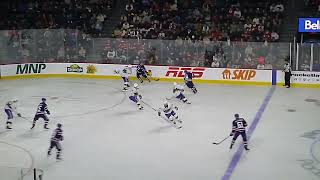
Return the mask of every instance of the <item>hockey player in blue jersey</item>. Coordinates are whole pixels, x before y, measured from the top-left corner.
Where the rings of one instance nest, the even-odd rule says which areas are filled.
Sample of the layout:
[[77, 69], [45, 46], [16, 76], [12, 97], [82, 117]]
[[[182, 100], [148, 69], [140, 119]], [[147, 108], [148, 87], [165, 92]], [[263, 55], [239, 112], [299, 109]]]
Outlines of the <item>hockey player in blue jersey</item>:
[[235, 114], [235, 118], [236, 118], [232, 123], [232, 133], [231, 131], [230, 136], [234, 136], [233, 137], [232, 141], [230, 147], [231, 150], [235, 142], [239, 135], [241, 135], [243, 140], [245, 150], [250, 150], [248, 149], [247, 140], [246, 131], [247, 123], [244, 119], [239, 117], [239, 114]]
[[185, 76], [184, 74], [184, 79], [186, 86], [192, 90], [194, 92], [192, 93], [197, 93], [197, 91], [196, 86], [195, 88], [193, 81], [192, 83], [193, 74], [190, 72], [186, 70], [184, 72]]
[[38, 105], [35, 117], [34, 118], [33, 123], [31, 129], [33, 129], [35, 127], [36, 121], [40, 118], [44, 119], [45, 122], [44, 129], [50, 129], [47, 127], [49, 120], [46, 114], [50, 115], [50, 111], [48, 110], [46, 102], [46, 98], [42, 98], [42, 102]]
[[179, 100], [180, 100], [185, 103], [190, 104], [191, 104], [185, 96], [184, 93], [184, 88], [183, 86], [178, 84], [175, 82], [174, 81], [173, 93], [173, 97], [174, 97]]
[[55, 148], [56, 148], [57, 152], [56, 153], [56, 158], [57, 160], [61, 160], [61, 152], [62, 150], [60, 142], [64, 140], [62, 128], [62, 126], [59, 122], [57, 125], [57, 127], [54, 131], [51, 138], [50, 145], [49, 150], [48, 148], [47, 156], [49, 157], [51, 154], [52, 149]]
[[[167, 119], [168, 120], [175, 125], [178, 125], [178, 128], [182, 128], [181, 124], [182, 122], [179, 118], [175, 111], [176, 110], [178, 110], [178, 107], [177, 106], [173, 106], [173, 104], [172, 104], [167, 101], [164, 102], [164, 106], [163, 108], [159, 108], [158, 112], [158, 116], [161, 116], [162, 111]], [[179, 126], [178, 124], [179, 122]]]
[[7, 116], [6, 129], [12, 129], [12, 126], [11, 128], [13, 117], [14, 117], [13, 114], [15, 114], [19, 117], [21, 117], [21, 114], [17, 112], [17, 108], [16, 103], [17, 105], [18, 100], [17, 98], [13, 98], [13, 100], [7, 102], [5, 105], [4, 109]]
[[139, 93], [138, 91], [139, 87], [138, 89], [138, 85], [139, 84], [135, 83], [132, 88], [131, 91], [132, 95], [130, 96], [129, 97], [130, 100], [137, 104], [138, 107], [141, 111], [143, 108], [141, 104], [140, 101], [142, 98], [142, 97]]
[[151, 82], [149, 78], [148, 77], [148, 72], [143, 64], [144, 63], [140, 63], [137, 67], [136, 73], [137, 71], [137, 77], [140, 81], [142, 84], [143, 82], [142, 76], [143, 77], [149, 81], [150, 82]]
[[121, 74], [120, 75], [122, 78], [124, 82], [124, 84], [123, 91], [127, 91], [130, 86], [129, 83], [129, 77], [132, 72], [132, 71], [131, 67], [130, 67], [126, 65], [121, 71], [119, 70], [115, 70], [116, 75], [117, 74]]

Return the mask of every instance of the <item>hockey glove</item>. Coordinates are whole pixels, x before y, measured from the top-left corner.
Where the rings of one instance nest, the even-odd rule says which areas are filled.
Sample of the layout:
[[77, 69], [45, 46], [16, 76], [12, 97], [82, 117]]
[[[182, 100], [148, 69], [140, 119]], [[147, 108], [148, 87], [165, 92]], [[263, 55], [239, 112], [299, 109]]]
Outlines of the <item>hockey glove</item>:
[[235, 134], [231, 133], [230, 132], [230, 136], [233, 136]]
[[177, 110], [178, 110], [178, 107], [177, 106], [173, 107]]
[[50, 111], [46, 111], [48, 115], [50, 115]]
[[17, 114], [18, 117], [22, 117], [20, 113]]
[[161, 112], [158, 112], [158, 116], [161, 116]]
[[140, 99], [142, 99], [142, 95], [138, 95]]

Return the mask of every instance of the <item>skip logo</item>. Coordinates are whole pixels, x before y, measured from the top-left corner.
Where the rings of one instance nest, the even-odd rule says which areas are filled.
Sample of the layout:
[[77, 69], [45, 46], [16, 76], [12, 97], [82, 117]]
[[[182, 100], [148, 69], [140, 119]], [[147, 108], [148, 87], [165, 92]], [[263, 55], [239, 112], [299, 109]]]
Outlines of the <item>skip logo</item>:
[[184, 77], [184, 72], [185, 70], [190, 71], [193, 75], [194, 78], [201, 78], [203, 76], [205, 69], [206, 68], [199, 68], [195, 67], [197, 68], [185, 67], [169, 67], [168, 71], [167, 71], [165, 76], [168, 77]]
[[223, 79], [241, 80], [250, 80], [256, 76], [256, 71], [254, 70], [235, 70], [225, 69], [222, 73]]
[[19, 64], [21, 65], [17, 65], [16, 74], [30, 74], [34, 73], [35, 74], [39, 74], [44, 70], [45, 70], [47, 66], [45, 65], [47, 64]]

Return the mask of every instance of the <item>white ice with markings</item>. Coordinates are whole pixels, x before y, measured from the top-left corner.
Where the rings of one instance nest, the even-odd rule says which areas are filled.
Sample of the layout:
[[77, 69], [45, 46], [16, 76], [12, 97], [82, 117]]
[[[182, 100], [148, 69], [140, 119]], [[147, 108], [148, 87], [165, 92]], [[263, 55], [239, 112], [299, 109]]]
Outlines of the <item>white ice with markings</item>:
[[[33, 167], [41, 168], [44, 172], [44, 180], [185, 180], [210, 180], [221, 179], [235, 153], [242, 142], [240, 137], [232, 150], [229, 150], [230, 138], [219, 145], [211, 144], [224, 138], [230, 133], [233, 116], [236, 112], [245, 118], [250, 126], [270, 87], [211, 85], [197, 84], [198, 91], [196, 95], [186, 89], [186, 95], [192, 104], [184, 104], [175, 100], [171, 101], [179, 107], [178, 114], [183, 122], [183, 129], [176, 129], [159, 117], [155, 111], [143, 104], [145, 110], [139, 111], [135, 103], [130, 102], [126, 94], [122, 92], [122, 81], [84, 79], [42, 79], [34, 80], [29, 80], [0, 81], [0, 105], [4, 106], [7, 101], [14, 97], [19, 98], [18, 109], [27, 119], [15, 118], [12, 125], [13, 130], [9, 131], [5, 130], [6, 117], [4, 111], [0, 111], [0, 175], [2, 180], [17, 180], [19, 168], [27, 169]], [[243, 153], [230, 179], [235, 180], [265, 180], [269, 179], [316, 180], [320, 178], [320, 130], [319, 115], [320, 89], [295, 89], [277, 88], [274, 93], [249, 142], [250, 151]], [[162, 106], [163, 101], [172, 93], [172, 83], [147, 82], [139, 86], [143, 100], [156, 109]], [[54, 158], [55, 153], [48, 159], [46, 154], [52, 132], [57, 123], [62, 123], [65, 139], [62, 144], [63, 149], [62, 154], [63, 161], [57, 163]], [[50, 116], [49, 131], [43, 129], [43, 121], [39, 119], [34, 130], [29, 130], [36, 108], [42, 97], [46, 97]], [[309, 102], [305, 99], [314, 99], [318, 102]], [[26, 176], [26, 180], [33, 179]]]

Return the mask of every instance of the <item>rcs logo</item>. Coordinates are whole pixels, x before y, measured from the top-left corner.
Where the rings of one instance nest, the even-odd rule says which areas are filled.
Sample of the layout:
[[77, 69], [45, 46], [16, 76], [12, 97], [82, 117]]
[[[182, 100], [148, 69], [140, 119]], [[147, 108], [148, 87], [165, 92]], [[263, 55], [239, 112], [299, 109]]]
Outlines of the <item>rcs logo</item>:
[[240, 80], [250, 80], [256, 76], [256, 71], [254, 70], [232, 70], [226, 69], [222, 72], [223, 78], [223, 79], [227, 79]]
[[205, 70], [205, 68], [201, 68], [195, 67], [197, 68], [185, 67], [169, 67], [168, 71], [167, 71], [165, 76], [168, 77], [184, 77], [184, 72], [185, 70], [190, 71], [193, 75], [194, 78], [200, 78], [202, 77]]

